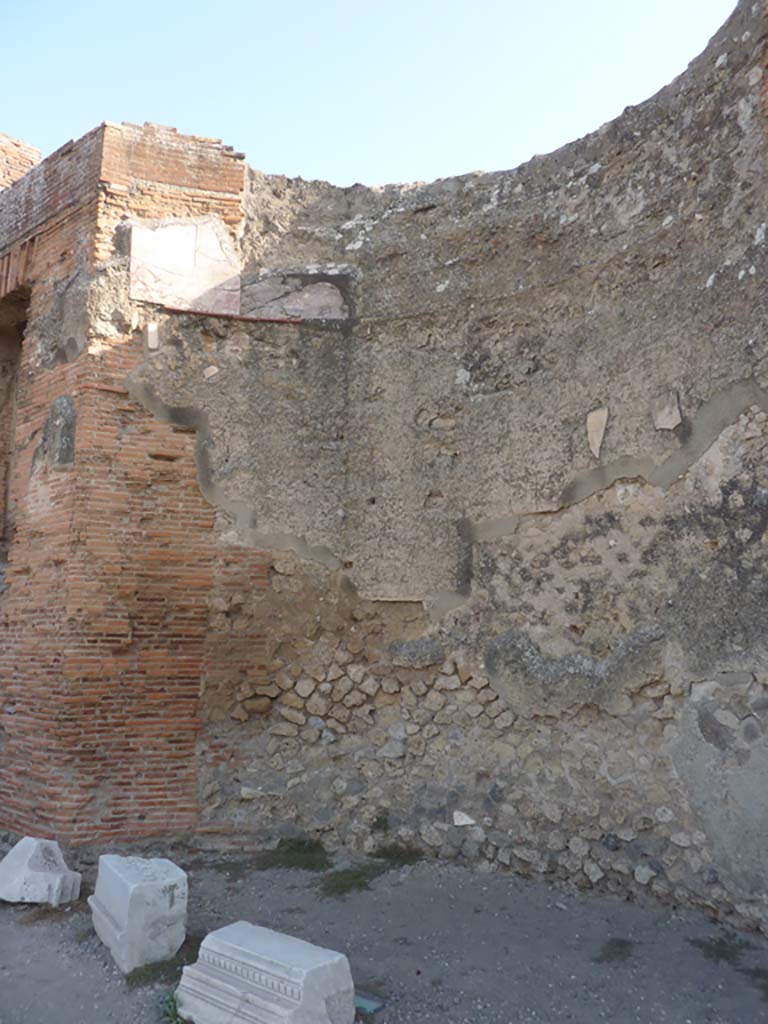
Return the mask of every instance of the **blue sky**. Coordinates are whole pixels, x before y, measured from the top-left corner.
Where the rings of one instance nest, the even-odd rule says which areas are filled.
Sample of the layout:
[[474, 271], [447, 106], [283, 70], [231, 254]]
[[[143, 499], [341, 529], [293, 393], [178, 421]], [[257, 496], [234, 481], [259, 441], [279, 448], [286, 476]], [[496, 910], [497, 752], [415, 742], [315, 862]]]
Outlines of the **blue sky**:
[[538, 0], [419, 0], [292, 2], [141, 0], [107, 4], [80, 0], [3, 0], [3, 58], [0, 67], [0, 130], [32, 143], [47, 153], [105, 120], [163, 123], [191, 133], [218, 137], [246, 153], [250, 164], [265, 171], [350, 184], [424, 180], [476, 170], [506, 169], [577, 138], [647, 97], [682, 71], [729, 15], [736, 0]]

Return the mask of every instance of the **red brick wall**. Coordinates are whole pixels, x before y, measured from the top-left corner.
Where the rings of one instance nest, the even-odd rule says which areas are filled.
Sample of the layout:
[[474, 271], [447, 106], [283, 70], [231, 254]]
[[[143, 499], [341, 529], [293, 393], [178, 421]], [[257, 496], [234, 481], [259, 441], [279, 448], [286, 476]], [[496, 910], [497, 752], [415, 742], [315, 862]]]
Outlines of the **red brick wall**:
[[0, 253], [21, 240], [31, 235], [44, 224], [50, 229], [54, 228], [56, 219], [96, 199], [99, 183], [99, 170], [104, 129], [102, 125], [75, 143], [70, 142], [40, 163], [33, 167], [20, 179], [0, 192]]
[[[264, 673], [265, 636], [219, 637], [209, 632], [209, 600], [229, 588], [267, 586], [268, 556], [217, 544], [214, 511], [200, 493], [194, 459], [194, 433], [156, 420], [127, 396], [125, 376], [143, 358], [138, 337], [92, 338], [90, 348], [73, 363], [45, 371], [35, 367], [28, 347], [22, 352], [12, 491], [19, 515], [7, 575], [9, 586], [0, 601], [4, 639], [0, 655], [0, 689], [4, 690], [6, 714], [0, 717], [0, 826], [79, 841], [186, 831], [197, 824], [197, 747], [201, 685], [226, 673]], [[53, 280], [85, 259], [108, 259], [113, 253], [114, 230], [124, 216], [147, 218], [216, 214], [236, 231], [245, 171], [241, 158], [214, 140], [186, 138], [166, 128], [107, 125], [50, 158], [22, 182], [0, 195], [0, 227], [12, 241], [35, 234], [31, 319], [46, 309]], [[53, 398], [72, 395], [77, 411], [75, 462], [67, 469], [31, 465]]]
[[0, 600], [2, 639], [0, 646], [0, 812], [4, 826], [23, 832], [52, 834], [68, 803], [71, 755], [57, 718], [69, 695], [60, 667], [72, 632], [65, 611], [75, 537], [72, 527], [77, 502], [72, 471], [49, 471], [44, 465], [33, 472], [33, 461], [53, 398], [76, 391], [80, 368], [74, 363], [41, 373], [32, 363], [30, 349], [23, 347], [18, 379], [15, 449], [10, 494], [15, 510], [15, 529], [5, 576], [7, 589]]
[[108, 125], [104, 126], [103, 158], [100, 171], [101, 193], [96, 259], [108, 259], [113, 252], [113, 230], [123, 215], [138, 219], [154, 219], [168, 217], [191, 217], [215, 214], [235, 232], [243, 217], [241, 197], [245, 184], [245, 165], [242, 156], [217, 140], [179, 135], [175, 130], [154, 125]]
[[40, 161], [41, 153], [34, 147], [1, 133], [0, 134], [0, 189], [3, 189], [23, 176], [36, 164]]
[[6, 588], [0, 597], [0, 822], [7, 827], [35, 834], [56, 834], [60, 820], [67, 815], [72, 795], [72, 749], [58, 717], [72, 696], [60, 667], [74, 631], [66, 613], [71, 561], [76, 541], [77, 488], [75, 466], [53, 469], [37, 456], [53, 400], [69, 394], [76, 402], [83, 370], [79, 362], [43, 369], [30, 338], [39, 320], [50, 310], [52, 292], [57, 282], [68, 278], [92, 253], [95, 227], [97, 183], [88, 180], [98, 131], [81, 140], [81, 163], [76, 146], [65, 147], [0, 194], [0, 295], [10, 292], [6, 304], [24, 289], [30, 292], [27, 333], [22, 343], [17, 379], [15, 421], [8, 504], [13, 524], [5, 573]]

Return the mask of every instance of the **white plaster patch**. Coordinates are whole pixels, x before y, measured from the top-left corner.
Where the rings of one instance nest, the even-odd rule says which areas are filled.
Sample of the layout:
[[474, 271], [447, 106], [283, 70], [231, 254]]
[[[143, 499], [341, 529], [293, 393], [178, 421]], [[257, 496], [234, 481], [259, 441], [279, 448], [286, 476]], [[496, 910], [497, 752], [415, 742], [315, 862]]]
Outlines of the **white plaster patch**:
[[482, 208], [482, 212], [489, 212], [496, 208], [499, 203], [500, 185], [498, 184], [494, 186], [494, 187], [490, 195], [489, 200]]
[[605, 407], [601, 407], [590, 412], [587, 417], [587, 429], [588, 441], [590, 449], [595, 458], [599, 459], [602, 444], [608, 420], [609, 410]]
[[737, 119], [739, 126], [744, 133], [747, 133], [751, 127], [753, 118], [754, 98], [745, 96], [740, 99], [737, 105]]
[[133, 224], [131, 230], [130, 295], [132, 299], [184, 310], [237, 315], [240, 311], [240, 287], [239, 264], [225, 228], [216, 218], [209, 217], [196, 220]]
[[670, 391], [659, 396], [652, 402], [652, 413], [654, 425], [657, 430], [674, 430], [683, 420], [680, 412], [678, 396], [676, 391]]
[[143, 326], [142, 334], [144, 343], [148, 351], [157, 351], [160, 346], [159, 327], [156, 322], [148, 322]]

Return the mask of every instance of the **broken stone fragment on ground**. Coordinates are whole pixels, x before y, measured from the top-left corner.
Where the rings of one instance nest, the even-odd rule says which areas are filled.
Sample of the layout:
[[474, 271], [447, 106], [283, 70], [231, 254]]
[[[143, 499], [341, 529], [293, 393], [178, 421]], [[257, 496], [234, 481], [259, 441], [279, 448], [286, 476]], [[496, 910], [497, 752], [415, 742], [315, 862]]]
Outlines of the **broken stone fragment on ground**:
[[59, 845], [55, 841], [27, 836], [19, 840], [0, 863], [0, 901], [48, 904], [55, 907], [79, 899], [81, 875], [68, 869]]
[[471, 826], [476, 824], [475, 820], [464, 812], [458, 811], [454, 811], [453, 816], [453, 822], [455, 826]]
[[87, 899], [92, 911], [94, 927], [100, 939], [109, 949], [119, 969], [125, 974], [145, 965], [170, 959], [177, 953], [185, 938], [188, 887], [186, 873], [171, 861], [163, 858], [149, 859], [111, 855], [100, 856], [95, 893]]
[[197, 963], [184, 968], [175, 997], [179, 1015], [195, 1024], [273, 1024], [353, 1024], [355, 1017], [353, 983], [347, 956], [242, 920], [208, 934], [201, 945]]

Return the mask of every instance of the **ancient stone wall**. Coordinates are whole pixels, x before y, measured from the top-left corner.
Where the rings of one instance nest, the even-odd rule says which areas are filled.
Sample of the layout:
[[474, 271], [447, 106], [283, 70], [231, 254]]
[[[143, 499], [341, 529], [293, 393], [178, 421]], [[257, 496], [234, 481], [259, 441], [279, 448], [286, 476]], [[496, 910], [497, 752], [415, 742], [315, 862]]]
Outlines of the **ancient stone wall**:
[[[742, 2], [705, 53], [662, 93], [585, 139], [509, 172], [469, 175], [425, 185], [348, 189], [246, 172], [240, 156], [216, 143], [149, 126], [102, 126], [92, 173], [89, 136], [57, 159], [87, 170], [82, 204], [60, 212], [92, 218], [55, 269], [37, 262], [64, 230], [54, 216], [24, 219], [18, 197], [39, 195], [61, 172], [45, 162], [0, 196], [0, 267], [31, 291], [19, 386], [12, 498], [18, 511], [1, 609], [11, 642], [0, 658], [9, 699], [0, 737], [0, 792], [9, 827], [43, 826], [72, 839], [207, 832], [216, 844], [256, 842], [301, 831], [366, 850], [396, 840], [432, 853], [613, 890], [695, 903], [721, 916], [768, 926], [763, 828], [768, 810], [766, 591], [768, 388], [764, 278], [767, 267], [765, 4]], [[33, 757], [32, 728], [52, 743], [49, 759]], [[74, 458], [65, 455], [74, 422]]]
[[4, 188], [23, 176], [40, 160], [41, 154], [35, 147], [0, 133], [0, 189]]
[[256, 621], [268, 623], [270, 678], [261, 686], [225, 677], [203, 690], [202, 711], [215, 760], [202, 774], [204, 816], [222, 830], [317, 829], [331, 840], [370, 848], [387, 833], [438, 852], [623, 890], [634, 889], [761, 917], [765, 775], [762, 706], [766, 693], [764, 455], [768, 396], [764, 374], [766, 205], [763, 7], [744, 3], [704, 55], [660, 95], [584, 140], [514, 171], [373, 191], [251, 175], [245, 198], [241, 314], [301, 323], [221, 323], [157, 313], [161, 343], [131, 380], [131, 392], [159, 415], [195, 410], [202, 487], [243, 545], [287, 551], [274, 561], [270, 591], [216, 604], [220, 628], [248, 632]]

